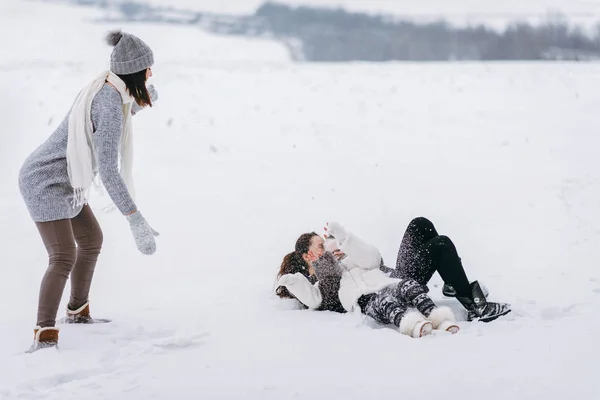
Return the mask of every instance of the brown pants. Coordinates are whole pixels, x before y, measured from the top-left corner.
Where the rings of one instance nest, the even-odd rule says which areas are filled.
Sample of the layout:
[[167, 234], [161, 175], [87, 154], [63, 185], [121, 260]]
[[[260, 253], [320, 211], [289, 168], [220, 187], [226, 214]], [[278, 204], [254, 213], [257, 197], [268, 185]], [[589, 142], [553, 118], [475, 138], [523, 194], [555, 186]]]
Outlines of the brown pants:
[[80, 307], [87, 301], [96, 263], [102, 247], [103, 235], [99, 225], [90, 207], [86, 204], [80, 213], [74, 218], [38, 223], [36, 224], [48, 253], [49, 257], [49, 265], [41, 283], [38, 306], [37, 325], [44, 327], [54, 326], [60, 302], [67, 279], [71, 276], [71, 293], [68, 307], [74, 310]]

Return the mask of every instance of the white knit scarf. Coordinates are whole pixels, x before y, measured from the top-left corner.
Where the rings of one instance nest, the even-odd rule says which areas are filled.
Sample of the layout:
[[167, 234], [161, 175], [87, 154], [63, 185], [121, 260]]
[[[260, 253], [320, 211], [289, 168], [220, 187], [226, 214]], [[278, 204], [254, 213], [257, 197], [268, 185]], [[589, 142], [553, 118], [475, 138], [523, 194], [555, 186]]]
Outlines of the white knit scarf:
[[132, 172], [133, 150], [131, 115], [131, 106], [134, 99], [127, 91], [125, 83], [116, 75], [110, 71], [105, 71], [95, 79], [79, 93], [73, 105], [68, 122], [67, 168], [71, 184], [74, 190], [73, 208], [87, 203], [90, 189], [93, 183], [96, 188], [100, 188], [100, 183], [95, 181], [98, 173], [98, 162], [96, 153], [94, 149], [93, 132], [93, 126], [91, 118], [91, 107], [94, 97], [102, 88], [106, 81], [110, 83], [120, 92], [123, 102], [122, 110], [123, 118], [120, 153], [121, 157], [120, 173], [133, 200], [135, 195]]

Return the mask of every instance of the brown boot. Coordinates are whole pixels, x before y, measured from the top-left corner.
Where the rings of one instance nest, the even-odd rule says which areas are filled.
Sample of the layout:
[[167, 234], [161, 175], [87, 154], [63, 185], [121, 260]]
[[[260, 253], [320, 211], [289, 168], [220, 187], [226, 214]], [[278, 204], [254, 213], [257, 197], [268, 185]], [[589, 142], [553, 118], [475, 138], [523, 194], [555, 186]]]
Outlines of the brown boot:
[[57, 347], [59, 335], [59, 328], [53, 327], [44, 327], [36, 326], [34, 329], [34, 341], [29, 351], [30, 352], [45, 348], [52, 347]]
[[66, 323], [71, 323], [84, 324], [93, 323], [93, 320], [90, 315], [89, 302], [85, 302], [82, 306], [75, 310], [71, 310], [67, 306], [66, 317], [64, 321]]
[[67, 307], [66, 316], [65, 318], [61, 319], [60, 323], [75, 324], [84, 324], [107, 323], [112, 321], [109, 319], [99, 319], [91, 317], [90, 313], [89, 300], [76, 310], [72, 310]]

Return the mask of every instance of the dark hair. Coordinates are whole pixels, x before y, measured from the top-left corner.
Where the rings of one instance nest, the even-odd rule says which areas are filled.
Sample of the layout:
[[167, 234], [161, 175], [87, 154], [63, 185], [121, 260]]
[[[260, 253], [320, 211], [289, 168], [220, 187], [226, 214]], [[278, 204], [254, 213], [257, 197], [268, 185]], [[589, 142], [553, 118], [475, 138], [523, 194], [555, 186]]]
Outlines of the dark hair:
[[131, 74], [117, 75], [122, 79], [126, 86], [129, 93], [141, 107], [149, 106], [152, 107], [152, 101], [150, 95], [146, 86], [146, 73], [147, 69]]
[[[307, 262], [302, 257], [302, 255], [308, 252], [313, 237], [318, 236], [315, 232], [303, 233], [297, 240], [295, 246], [295, 250], [284, 257], [278, 272], [277, 279], [283, 275], [288, 274], [301, 273], [308, 278], [309, 275]], [[294, 298], [284, 286], [278, 286], [275, 293], [280, 297], [285, 298]]]

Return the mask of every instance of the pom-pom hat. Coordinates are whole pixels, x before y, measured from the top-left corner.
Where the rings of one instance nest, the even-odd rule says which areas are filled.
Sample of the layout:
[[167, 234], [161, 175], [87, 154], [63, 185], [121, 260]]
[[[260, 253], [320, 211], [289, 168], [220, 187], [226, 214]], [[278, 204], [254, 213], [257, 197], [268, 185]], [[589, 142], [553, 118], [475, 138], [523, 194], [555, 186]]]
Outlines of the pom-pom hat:
[[114, 47], [111, 57], [110, 64], [110, 70], [117, 75], [123, 75], [132, 74], [150, 68], [154, 62], [153, 52], [147, 44], [137, 37], [131, 34], [123, 32], [120, 30], [115, 30], [108, 33], [106, 40], [108, 44]]

